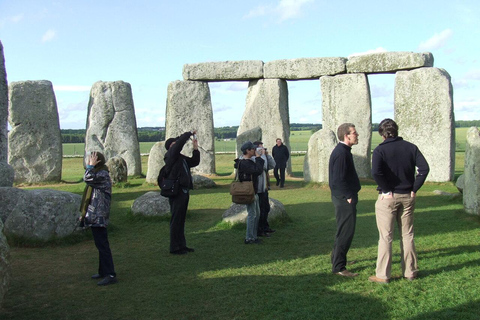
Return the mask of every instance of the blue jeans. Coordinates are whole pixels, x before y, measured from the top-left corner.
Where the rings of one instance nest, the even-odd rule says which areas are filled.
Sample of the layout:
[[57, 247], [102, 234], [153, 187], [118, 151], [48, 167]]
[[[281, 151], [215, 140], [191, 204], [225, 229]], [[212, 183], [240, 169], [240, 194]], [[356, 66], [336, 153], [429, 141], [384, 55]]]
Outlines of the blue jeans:
[[253, 203], [245, 205], [247, 206], [247, 210], [246, 233], [246, 240], [253, 240], [257, 239], [257, 231], [259, 219], [260, 215], [259, 200], [258, 194], [255, 194], [255, 199]]

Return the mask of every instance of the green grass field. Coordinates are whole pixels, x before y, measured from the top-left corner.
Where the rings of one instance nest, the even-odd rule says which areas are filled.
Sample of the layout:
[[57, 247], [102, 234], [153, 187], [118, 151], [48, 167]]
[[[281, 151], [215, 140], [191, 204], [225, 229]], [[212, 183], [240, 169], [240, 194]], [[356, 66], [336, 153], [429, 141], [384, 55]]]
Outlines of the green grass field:
[[[328, 187], [302, 182], [303, 155], [292, 156], [293, 178], [288, 178], [285, 189], [272, 188], [269, 196], [284, 203], [289, 219], [271, 223], [276, 232], [260, 245], [244, 245], [245, 225], [232, 226], [222, 222], [222, 214], [232, 204], [228, 191], [233, 162], [232, 154], [216, 154], [217, 175], [213, 177], [218, 187], [192, 191], [186, 223], [186, 242], [197, 250], [182, 257], [168, 254], [169, 218], [150, 218], [133, 216], [130, 211], [132, 202], [146, 192], [159, 190], [154, 186], [146, 184], [143, 177], [131, 177], [128, 183], [114, 188], [109, 236], [119, 284], [101, 288], [89, 277], [97, 271], [98, 255], [89, 230], [75, 237], [44, 244], [23, 243], [11, 240], [11, 271], [10, 287], [0, 311], [1, 319], [247, 319], [480, 319], [480, 218], [464, 214], [461, 198], [435, 195], [434, 190], [457, 193], [454, 183], [426, 183], [418, 194], [415, 217], [416, 244], [420, 268], [419, 279], [411, 283], [401, 279], [398, 232], [394, 240], [393, 274], [396, 278], [386, 286], [366, 281], [375, 271], [378, 235], [375, 222], [374, 206], [376, 197], [375, 185], [372, 180], [362, 180], [355, 237], [348, 258], [357, 262], [348, 268], [360, 274], [356, 279], [345, 279], [331, 274], [330, 256], [336, 225]], [[50, 188], [81, 194], [84, 184], [80, 182], [84, 171], [81, 158], [64, 158], [63, 173], [64, 184], [26, 187], [27, 188]], [[457, 152], [456, 174], [463, 172], [463, 152]], [[143, 173], [147, 171], [147, 156], [142, 156]]]

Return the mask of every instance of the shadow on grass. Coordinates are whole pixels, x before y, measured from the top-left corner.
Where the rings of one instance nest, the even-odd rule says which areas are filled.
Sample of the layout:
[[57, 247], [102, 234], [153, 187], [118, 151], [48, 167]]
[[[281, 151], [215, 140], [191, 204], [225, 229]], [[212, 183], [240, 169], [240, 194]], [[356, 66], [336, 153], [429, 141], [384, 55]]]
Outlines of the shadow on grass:
[[454, 307], [450, 308], [446, 308], [438, 311], [430, 312], [426, 313], [410, 318], [410, 320], [432, 320], [430, 319], [443, 320], [459, 319], [466, 320], [479, 320], [480, 304], [480, 300], [477, 300]]

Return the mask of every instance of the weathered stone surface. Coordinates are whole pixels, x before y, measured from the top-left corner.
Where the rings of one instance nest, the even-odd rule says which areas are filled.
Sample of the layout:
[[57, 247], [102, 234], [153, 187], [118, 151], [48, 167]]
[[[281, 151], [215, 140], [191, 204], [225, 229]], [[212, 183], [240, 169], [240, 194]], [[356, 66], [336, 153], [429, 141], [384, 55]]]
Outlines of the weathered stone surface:
[[132, 214], [136, 215], [151, 216], [165, 216], [170, 215], [169, 199], [161, 195], [159, 191], [150, 191], [141, 196], [134, 201], [131, 208]]
[[346, 58], [338, 57], [328, 57], [324, 58], [303, 58], [278, 60], [266, 62], [264, 66], [264, 78], [269, 79], [284, 79], [291, 80], [312, 79], [316, 79], [326, 75], [334, 75], [346, 72]]
[[7, 292], [10, 279], [9, 251], [9, 247], [5, 236], [3, 230], [4, 228], [2, 220], [0, 218], [0, 306], [1, 306], [5, 293]]
[[433, 67], [434, 61], [433, 55], [428, 52], [423, 53], [405, 52], [384, 52], [380, 53], [376, 53], [354, 56], [349, 57], [346, 65], [347, 73], [394, 73], [400, 70], [409, 70], [422, 67]]
[[57, 105], [52, 82], [44, 81], [26, 81], [14, 82], [9, 85], [9, 122], [12, 129], [8, 135], [8, 161], [15, 171], [15, 183], [34, 183], [61, 180], [62, 164], [62, 146]]
[[464, 178], [463, 201], [465, 211], [470, 214], [480, 215], [480, 172], [479, 168], [480, 158], [480, 133], [479, 129], [475, 127], [471, 127], [467, 132], [467, 136], [464, 165]]
[[[243, 155], [243, 152], [241, 151], [241, 147], [244, 143], [249, 141], [252, 142], [259, 140], [261, 141], [262, 137], [262, 131], [261, 127], [255, 127], [253, 128], [248, 130], [241, 133], [240, 132], [239, 134], [237, 130], [236, 145], [236, 158], [238, 158]], [[232, 165], [233, 167], [233, 162]]]
[[308, 182], [324, 183], [328, 183], [329, 175], [329, 159], [332, 151], [338, 143], [335, 133], [331, 130], [325, 129], [321, 129], [312, 135], [309, 140], [308, 145], [307, 152], [305, 156], [303, 169], [304, 173], [304, 180]]
[[455, 134], [453, 100], [453, 90], [450, 76], [445, 70], [436, 68], [421, 68], [410, 71], [401, 71], [396, 74], [395, 83], [394, 108], [395, 119], [399, 127], [399, 135], [406, 140], [416, 144], [429, 163], [430, 170], [427, 181], [439, 182], [452, 181], [454, 176], [455, 150]]
[[14, 172], [13, 167], [12, 167], [6, 162], [4, 162], [0, 161], [0, 187], [11, 187], [13, 186], [14, 178]]
[[165, 164], [164, 157], [167, 151], [165, 148], [165, 141], [161, 141], [154, 144], [151, 149], [149, 154], [148, 161], [148, 167], [146, 177], [146, 182], [153, 184], [158, 185], [157, 180], [159, 173], [161, 169]]
[[203, 63], [185, 64], [183, 68], [183, 79], [186, 80], [221, 81], [247, 80], [254, 79], [263, 78], [263, 61], [254, 60], [248, 61], [242, 61], [207, 62]]
[[[174, 81], [169, 84], [167, 95], [166, 122], [166, 139], [178, 136], [188, 131], [196, 130], [201, 160], [199, 166], [192, 168], [193, 172], [201, 174], [215, 174], [215, 168], [214, 130], [213, 119], [213, 113], [210, 96], [210, 91], [207, 82], [193, 81]], [[192, 156], [193, 144], [190, 140], [185, 146], [182, 153], [187, 156]]]
[[360, 178], [369, 178], [371, 174], [371, 103], [370, 92], [367, 78], [365, 74], [344, 74], [346, 75], [326, 76], [321, 78], [322, 104], [323, 129], [332, 130], [337, 135], [338, 126], [344, 123], [354, 123], [359, 134], [358, 145], [351, 147], [357, 173]]
[[[247, 212], [246, 205], [232, 203], [229, 209], [224, 212], [222, 216], [224, 222], [225, 221], [233, 224], [237, 223], [241, 223], [246, 224]], [[279, 201], [273, 198], [269, 198], [269, 202], [271, 207], [271, 209], [268, 215], [268, 221], [271, 222], [277, 219], [282, 218], [288, 217], [286, 210], [283, 204]]]
[[125, 182], [127, 181], [128, 169], [126, 161], [122, 158], [118, 156], [114, 156], [116, 157], [109, 158], [106, 163], [107, 168], [108, 166], [110, 176], [113, 184], [115, 184], [119, 182]]
[[465, 182], [465, 175], [463, 174], [457, 178], [456, 184], [455, 184], [457, 188], [460, 193], [463, 193]]
[[97, 81], [91, 88], [86, 127], [87, 127], [85, 149], [86, 154], [92, 151], [99, 151], [103, 153], [107, 159], [115, 156], [119, 156], [125, 160], [127, 164], [129, 176], [141, 174], [141, 160], [132, 92], [130, 84], [122, 81], [107, 82]]
[[[272, 79], [261, 79], [248, 82], [249, 84], [246, 101], [246, 107], [239, 127], [237, 133], [239, 135], [256, 127], [261, 127], [262, 131], [262, 141], [270, 153], [277, 140], [279, 137], [290, 150], [290, 144], [289, 140], [290, 134], [289, 109], [288, 102], [288, 89], [286, 80]], [[291, 175], [291, 161], [289, 160], [287, 164], [287, 173]]]
[[216, 187], [216, 186], [215, 182], [211, 179], [204, 176], [198, 175], [193, 175], [192, 177], [194, 188], [195, 189], [212, 188]]
[[0, 40], [0, 162], [7, 162], [8, 154], [8, 129], [7, 125], [8, 117], [8, 87], [7, 76], [5, 66], [5, 62], [2, 43]]
[[78, 221], [81, 196], [76, 194], [48, 189], [28, 190], [4, 187], [0, 189], [0, 218], [4, 223], [4, 231], [6, 235], [14, 235], [25, 239], [46, 241], [55, 237], [59, 238], [71, 235], [74, 231]]

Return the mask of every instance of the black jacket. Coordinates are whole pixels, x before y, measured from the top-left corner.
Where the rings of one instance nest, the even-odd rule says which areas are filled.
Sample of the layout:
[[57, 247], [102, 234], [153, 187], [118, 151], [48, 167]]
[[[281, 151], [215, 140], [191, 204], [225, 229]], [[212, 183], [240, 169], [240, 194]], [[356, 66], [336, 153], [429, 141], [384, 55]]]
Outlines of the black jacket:
[[275, 167], [280, 168], [286, 168], [287, 162], [289, 158], [289, 151], [287, 147], [283, 143], [279, 146], [275, 145], [272, 149], [272, 155], [276, 163]]
[[[417, 192], [424, 183], [429, 171], [429, 165], [417, 146], [404, 140], [400, 137], [388, 138], [374, 149], [372, 160], [372, 175], [378, 185], [377, 191], [386, 193], [390, 192], [402, 194], [406, 194], [412, 191]], [[418, 167], [418, 172], [416, 175], [416, 167]]]
[[192, 134], [191, 132], [185, 132], [176, 140], [175, 144], [171, 145], [164, 158], [167, 169], [168, 175], [168, 179], [173, 179], [178, 178], [180, 186], [185, 189], [193, 189], [193, 185], [191, 173], [190, 168], [197, 166], [200, 162], [200, 153], [197, 149], [193, 151], [192, 157], [186, 157], [180, 153], [183, 148], [185, 144], [189, 139]]
[[256, 157], [255, 160], [245, 159], [235, 159], [234, 168], [238, 170], [238, 176], [240, 181], [253, 181], [255, 193], [258, 193], [258, 179], [259, 175], [262, 175], [264, 168], [264, 160], [260, 157]]
[[351, 198], [359, 192], [361, 188], [360, 182], [354, 165], [353, 158], [350, 147], [343, 143], [338, 143], [330, 155], [329, 166], [329, 185], [333, 196], [343, 196], [347, 199]]

